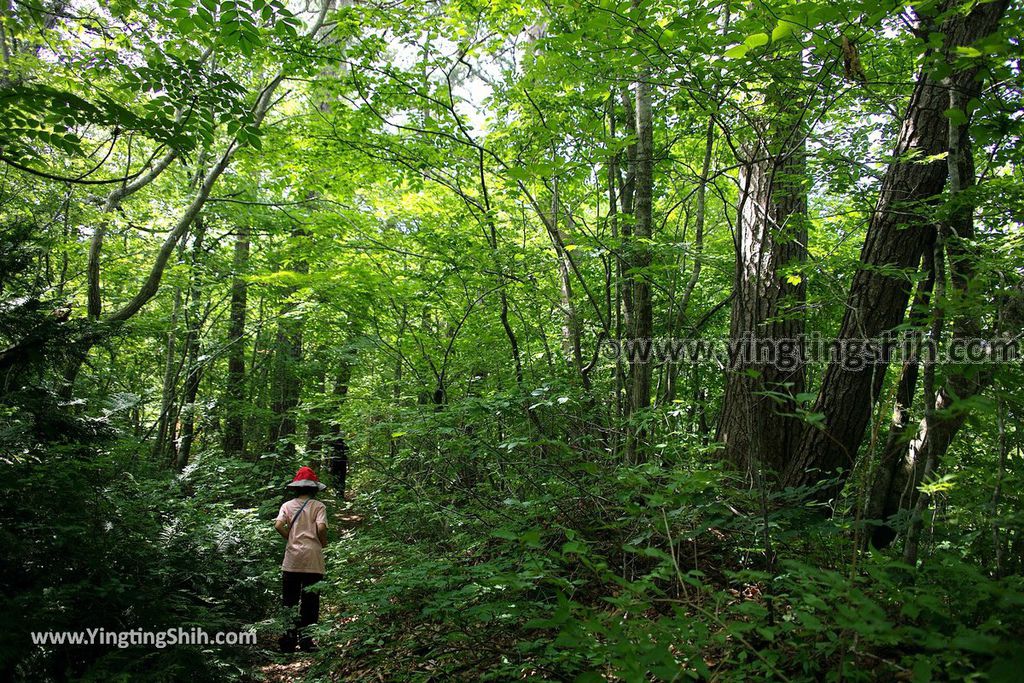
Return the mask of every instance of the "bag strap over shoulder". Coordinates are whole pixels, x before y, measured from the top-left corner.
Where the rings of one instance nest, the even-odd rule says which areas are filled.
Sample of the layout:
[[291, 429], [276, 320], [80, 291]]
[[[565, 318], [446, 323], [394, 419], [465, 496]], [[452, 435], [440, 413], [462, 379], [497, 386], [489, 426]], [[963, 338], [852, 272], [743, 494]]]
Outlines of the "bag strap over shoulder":
[[290, 523], [288, 531], [289, 536], [296, 520], [308, 504], [313, 498], [307, 498], [307, 499], [293, 517]]

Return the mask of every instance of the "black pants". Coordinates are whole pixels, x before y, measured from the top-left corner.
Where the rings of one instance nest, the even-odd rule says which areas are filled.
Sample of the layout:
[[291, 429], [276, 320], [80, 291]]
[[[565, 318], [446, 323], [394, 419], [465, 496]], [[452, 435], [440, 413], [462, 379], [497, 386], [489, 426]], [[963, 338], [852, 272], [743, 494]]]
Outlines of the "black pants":
[[298, 643], [304, 649], [309, 649], [313, 646], [311, 636], [305, 635], [299, 636], [299, 631], [310, 625], [318, 622], [320, 599], [319, 593], [304, 589], [323, 579], [323, 574], [283, 571], [282, 589], [283, 603], [286, 608], [294, 608], [297, 604], [299, 608], [298, 618], [293, 621], [293, 626], [285, 632], [280, 641], [282, 651], [293, 651]]

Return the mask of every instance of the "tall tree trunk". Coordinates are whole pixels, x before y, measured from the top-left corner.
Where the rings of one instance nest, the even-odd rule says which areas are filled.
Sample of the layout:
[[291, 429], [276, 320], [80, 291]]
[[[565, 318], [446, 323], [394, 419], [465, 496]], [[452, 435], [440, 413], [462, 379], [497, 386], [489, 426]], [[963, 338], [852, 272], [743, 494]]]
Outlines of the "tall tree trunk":
[[[768, 102], [775, 111], [756, 143], [746, 148], [740, 171], [740, 191], [736, 238], [736, 263], [729, 336], [743, 347], [731, 363], [717, 439], [725, 445], [724, 457], [737, 467], [751, 472], [755, 467], [779, 473], [792, 452], [794, 436], [800, 432], [793, 397], [804, 389], [804, 369], [802, 343], [806, 286], [802, 277], [786, 276], [786, 268], [804, 263], [807, 254], [806, 143], [802, 114], [786, 104], [793, 98], [774, 91]], [[778, 353], [778, 357], [760, 355], [766, 347]]]
[[[499, 301], [499, 319], [510, 346], [517, 388], [523, 390], [524, 380], [524, 367], [518, 337], [510, 322], [510, 300], [508, 294], [508, 286], [510, 282], [499, 246], [496, 221], [493, 214], [489, 188], [485, 171], [486, 165], [485, 148], [479, 147], [477, 161], [479, 188], [482, 199], [483, 217], [483, 225], [492, 261], [497, 274]], [[527, 418], [538, 436], [544, 435], [544, 428], [536, 412], [530, 409], [523, 400]], [[438, 376], [438, 381], [433, 400], [439, 411], [446, 400], [443, 376]], [[540, 449], [542, 456], [547, 454], [547, 444], [541, 444]]]
[[317, 397], [312, 404], [306, 408], [306, 450], [311, 461], [316, 458], [323, 450], [323, 443], [325, 431], [325, 420], [326, 412], [321, 400], [326, 388], [326, 372], [320, 360], [313, 362], [312, 380], [313, 390]]
[[994, 557], [994, 575], [998, 580], [1004, 576], [1004, 561], [1005, 549], [1002, 534], [1000, 515], [1000, 507], [1003, 481], [1006, 473], [1006, 467], [1009, 454], [1006, 431], [1005, 408], [1002, 398], [997, 401], [997, 427], [999, 454], [996, 478], [990, 505], [992, 519], [991, 524], [992, 541]]
[[[931, 327], [924, 369], [923, 386], [924, 410], [923, 430], [926, 439], [932, 442], [933, 446], [925, 450], [924, 467], [921, 473], [922, 481], [936, 470], [939, 453], [934, 446], [936, 441], [934, 433], [937, 427], [936, 368], [945, 319], [942, 307], [945, 303], [946, 279], [945, 256], [945, 237], [947, 230], [939, 225], [933, 246], [933, 262], [935, 281], [932, 303]], [[918, 495], [914, 503], [912, 516], [905, 543], [903, 559], [908, 564], [916, 564], [920, 536], [923, 525], [923, 516], [927, 505], [928, 495]]]
[[[631, 414], [636, 420], [636, 414], [648, 408], [651, 401], [651, 357], [641, 349], [650, 350], [653, 334], [653, 304], [648, 272], [652, 259], [649, 243], [653, 233], [653, 120], [650, 85], [642, 76], [635, 84], [636, 101], [635, 206], [635, 220], [627, 253], [630, 268], [629, 281], [632, 308], [626, 343], [631, 343], [629, 401]], [[642, 449], [647, 438], [647, 431], [638, 420], [631, 428], [627, 442], [627, 457], [630, 462], [639, 462], [643, 457]]]
[[[972, 398], [986, 389], [994, 378], [990, 368], [969, 365], [949, 368], [942, 388], [932, 388], [934, 407], [928, 409], [915, 437], [903, 452], [894, 482], [890, 487], [883, 512], [887, 525], [881, 529], [897, 528], [900, 514], [910, 512], [904, 548], [904, 560], [912, 565], [918, 557], [922, 519], [929, 503], [929, 496], [920, 492], [920, 485], [936, 473], [955, 437], [968, 417], [968, 410], [951, 410], [956, 402]], [[949, 124], [949, 151], [947, 157], [950, 185], [950, 201], [948, 209], [948, 224], [943, 228], [944, 242], [949, 259], [950, 285], [955, 296], [962, 302], [969, 296], [975, 276], [973, 246], [975, 232], [973, 219], [974, 207], [969, 190], [976, 182], [968, 122], [957, 125], [952, 118]], [[1019, 294], [997, 304], [998, 312], [996, 334], [1015, 334], [1023, 324]], [[962, 340], [982, 338], [983, 334], [976, 313], [958, 313], [952, 323], [952, 338]], [[948, 85], [950, 109], [966, 110], [967, 90], [973, 84], [952, 78]], [[930, 398], [926, 387], [925, 398]]]
[[174, 438], [174, 420], [172, 414], [175, 403], [175, 393], [178, 375], [178, 360], [176, 351], [177, 341], [177, 325], [182, 296], [181, 288], [177, 285], [174, 289], [171, 315], [168, 327], [161, 397], [161, 410], [157, 424], [157, 433], [153, 447], [153, 456], [155, 460], [162, 462], [164, 457], [172, 450]]
[[[396, 411], [401, 404], [404, 358], [402, 348], [403, 339], [407, 324], [407, 307], [404, 303], [401, 309], [399, 325], [395, 341], [395, 354], [391, 386], [392, 408]], [[389, 455], [392, 459], [398, 456], [399, 448], [399, 437], [392, 436], [388, 440], [388, 447]]]
[[[633, 317], [634, 309], [632, 279], [630, 273], [632, 258], [630, 253], [633, 237], [637, 159], [636, 142], [630, 142], [625, 148], [625, 169], [617, 167], [620, 172], [617, 196], [622, 217], [618, 222], [619, 232], [621, 278], [620, 282], [621, 310], [621, 327], [626, 344], [627, 356], [623, 369], [623, 404], [622, 417], [628, 419], [631, 414], [632, 403], [631, 394], [633, 365], [630, 360], [629, 355], [631, 340], [630, 335], [634, 329]], [[637, 134], [635, 104], [628, 91], [624, 90], [621, 94], [624, 116], [625, 132], [629, 139], [636, 140]], [[627, 433], [625, 439], [627, 447], [626, 458], [630, 458], [629, 443], [631, 434]]]
[[184, 352], [187, 359], [186, 371], [180, 415], [181, 427], [179, 444], [176, 453], [174, 465], [179, 472], [189, 464], [195, 435], [196, 403], [203, 372], [200, 356], [203, 324], [206, 316], [202, 312], [202, 274], [200, 270], [204, 259], [202, 251], [205, 234], [205, 223], [201, 214], [195, 220], [191, 265], [191, 278], [188, 298], [189, 302], [186, 314], [187, 329], [184, 347]]
[[[623, 298], [623, 278], [624, 266], [620, 241], [619, 222], [619, 194], [617, 190], [620, 180], [619, 170], [621, 153], [617, 151], [609, 157], [607, 170], [608, 216], [612, 241], [615, 246], [612, 264], [608, 266], [607, 298], [614, 300], [614, 316], [610, 331], [615, 340], [622, 340], [624, 331]], [[613, 414], [610, 423], [613, 429], [610, 449], [614, 457], [619, 454], [620, 435], [619, 426], [625, 413], [623, 394], [626, 381], [626, 375], [621, 353], [616, 353], [613, 373], [615, 398], [612, 408]], [[616, 94], [613, 89], [607, 103], [608, 133], [610, 140], [616, 140]], [[612, 307], [609, 303], [609, 317], [612, 316]]]
[[[934, 283], [933, 248], [930, 243], [925, 255], [923, 268], [928, 275], [918, 286], [910, 314], [910, 323], [913, 347], [905, 349], [906, 356], [896, 389], [892, 420], [879, 462], [872, 475], [868, 497], [863, 516], [871, 524], [888, 519], [897, 512], [910, 472], [904, 466], [910, 438], [907, 433], [911, 423], [911, 412], [919, 374], [919, 329], [926, 325], [929, 316], [931, 294]], [[890, 524], [872, 525], [871, 532], [865, 536], [877, 547], [885, 547], [894, 539], [895, 531]]]
[[[669, 337], [673, 336], [682, 331], [690, 301], [701, 274], [706, 218], [706, 199], [715, 141], [715, 124], [712, 118], [706, 126], [704, 155], [695, 195], [693, 261], [691, 271], [679, 300], [675, 305], [675, 312], [670, 326]], [[666, 367], [666, 380], [665, 403], [670, 404], [676, 398], [676, 387], [680, 372], [680, 365], [669, 362]]]
[[224, 434], [224, 449], [227, 454], [243, 458], [245, 453], [245, 437], [244, 424], [246, 408], [246, 397], [245, 332], [247, 312], [247, 285], [245, 276], [248, 266], [250, 247], [249, 226], [240, 226], [236, 235], [234, 247], [228, 339], [228, 364], [225, 391], [226, 400]]
[[[332, 478], [332, 482], [339, 497], [344, 501], [349, 469], [349, 448], [343, 423], [338, 418], [331, 423], [329, 440], [328, 470]], [[334, 382], [333, 393], [334, 399], [333, 410], [336, 414], [340, 411], [347, 398], [355, 362], [355, 352], [349, 352], [343, 355]]]
[[[854, 274], [839, 335], [840, 342], [888, 335], [904, 321], [913, 279], [892, 274], [894, 270], [916, 269], [933, 228], [931, 204], [944, 187], [948, 170], [942, 158], [948, 143], [948, 120], [943, 113], [949, 108], [947, 86], [926, 68], [920, 74], [905, 115], [892, 161], [884, 177], [860, 258], [862, 267]], [[799, 451], [785, 470], [784, 483], [797, 486], [835, 478], [840, 470], [851, 471], [873, 408], [883, 385], [886, 364], [868, 363], [858, 369], [831, 363], [826, 369], [813, 411], [824, 416], [822, 429], [810, 424], [804, 428]], [[967, 46], [995, 31], [1005, 11], [1008, 0], [975, 5], [969, 14], [952, 13], [939, 30], [947, 38], [943, 49], [948, 62], [953, 63], [957, 47]], [[980, 87], [978, 67], [959, 72], [956, 77], [973, 97]], [[823, 489], [824, 496], [835, 495], [841, 484], [841, 476], [836, 485]], [[947, 11], [952, 5], [946, 1], [937, 9]]]
[[293, 438], [296, 432], [297, 424], [295, 410], [298, 405], [301, 391], [300, 379], [298, 371], [302, 356], [302, 342], [303, 336], [302, 321], [292, 315], [298, 305], [292, 300], [282, 307], [278, 320], [274, 346], [275, 352], [271, 385], [271, 421], [269, 437], [269, 448], [282, 454], [287, 458], [294, 457], [296, 450]]
[[[589, 392], [590, 386], [589, 377], [584, 371], [582, 355], [580, 321], [573, 297], [572, 277], [573, 265], [567, 243], [566, 233], [562, 231], [559, 220], [561, 213], [558, 178], [552, 180], [551, 214], [548, 229], [550, 239], [555, 250], [558, 261], [561, 312], [563, 316], [562, 333], [562, 345], [563, 359], [568, 360], [583, 383], [584, 389]], [[565, 211], [567, 223], [570, 215]]]

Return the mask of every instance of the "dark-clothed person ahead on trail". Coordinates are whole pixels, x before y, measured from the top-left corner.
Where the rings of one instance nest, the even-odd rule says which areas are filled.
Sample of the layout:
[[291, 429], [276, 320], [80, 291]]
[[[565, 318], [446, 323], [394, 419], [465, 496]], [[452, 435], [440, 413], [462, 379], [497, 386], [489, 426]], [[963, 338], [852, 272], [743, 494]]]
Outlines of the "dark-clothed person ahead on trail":
[[325, 569], [323, 549], [327, 544], [327, 521], [326, 506], [315, 498], [316, 494], [325, 488], [311, 468], [302, 466], [287, 487], [296, 496], [281, 506], [275, 522], [275, 529], [287, 540], [282, 568], [283, 573], [282, 586], [283, 602], [286, 608], [294, 609], [298, 604], [299, 615], [281, 638], [280, 643], [282, 651], [289, 652], [294, 651], [297, 644], [304, 650], [313, 650], [312, 637], [299, 631], [318, 622], [320, 594], [307, 588], [323, 579]]

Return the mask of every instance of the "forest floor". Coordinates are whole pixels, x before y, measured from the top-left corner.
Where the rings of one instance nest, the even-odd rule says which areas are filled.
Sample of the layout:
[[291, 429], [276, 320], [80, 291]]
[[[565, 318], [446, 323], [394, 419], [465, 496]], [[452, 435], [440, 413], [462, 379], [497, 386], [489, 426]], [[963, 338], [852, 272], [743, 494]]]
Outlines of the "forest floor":
[[[299, 652], [292, 654], [264, 651], [264, 656], [254, 672], [253, 680], [268, 683], [289, 683], [305, 679], [309, 670], [317, 660], [317, 654]], [[331, 543], [341, 543], [353, 536], [363, 521], [363, 517], [356, 508], [356, 495], [350, 492], [346, 495], [344, 505], [333, 496], [325, 496], [324, 501], [329, 510], [334, 510], [330, 517], [333, 533]], [[337, 606], [322, 601], [321, 608], [321, 621], [337, 611]]]

